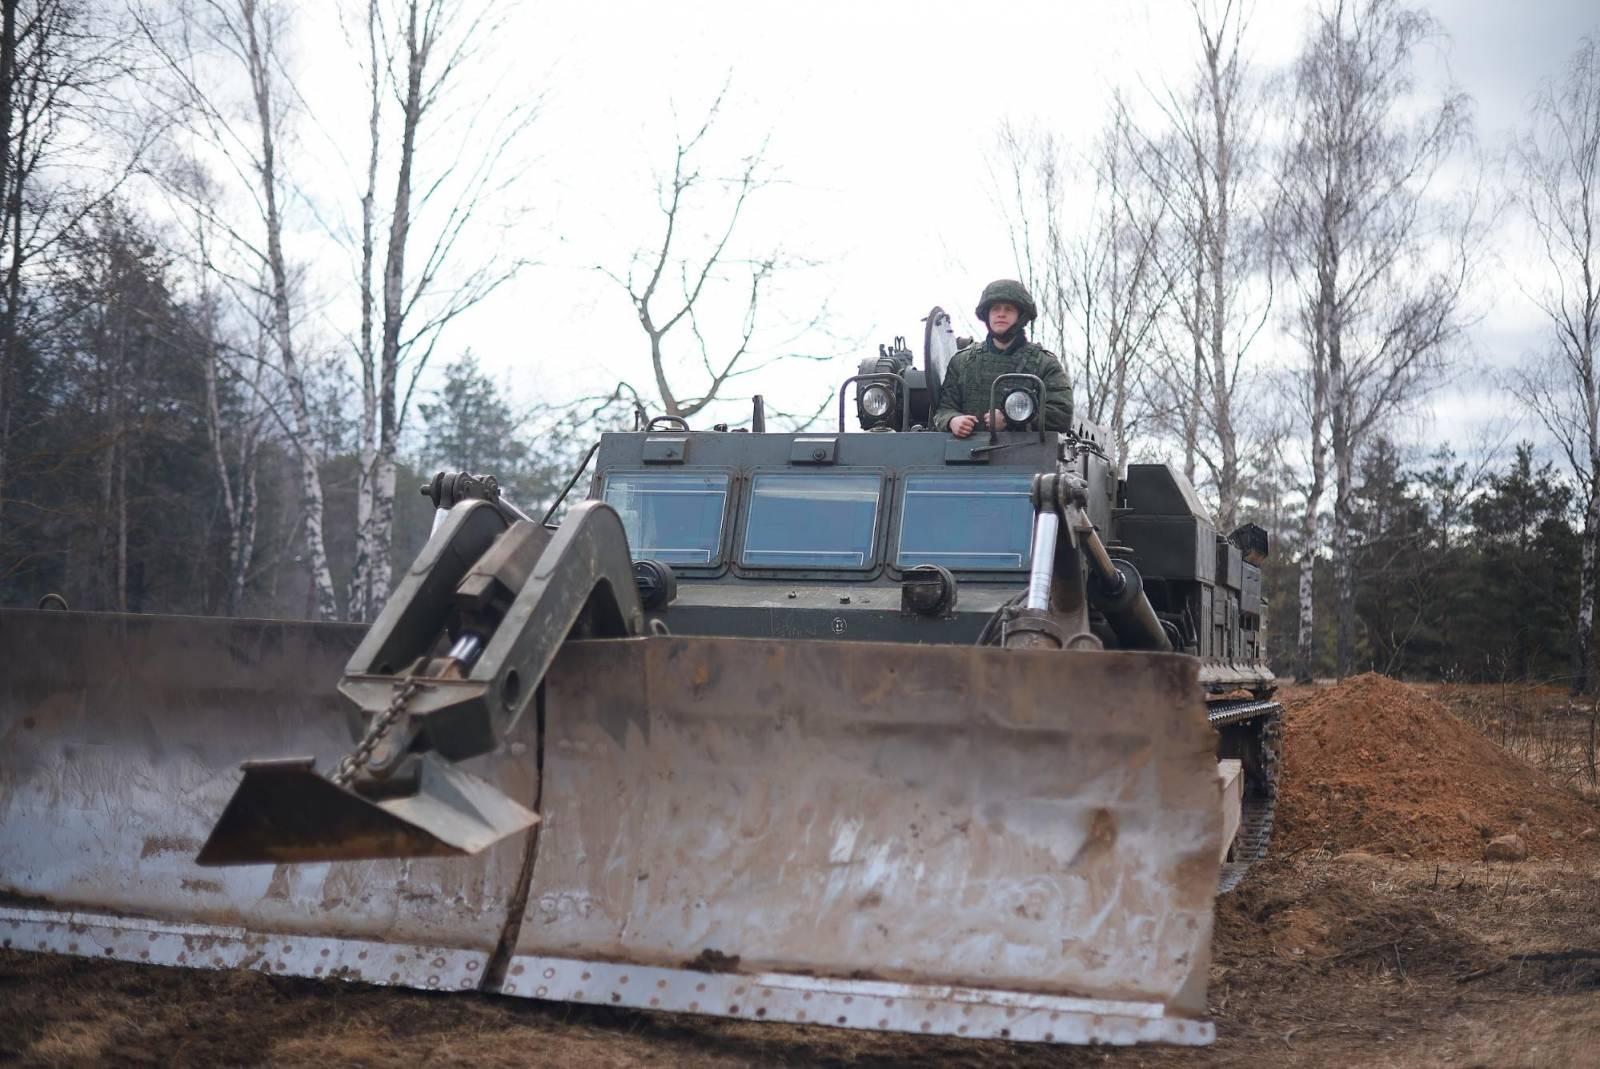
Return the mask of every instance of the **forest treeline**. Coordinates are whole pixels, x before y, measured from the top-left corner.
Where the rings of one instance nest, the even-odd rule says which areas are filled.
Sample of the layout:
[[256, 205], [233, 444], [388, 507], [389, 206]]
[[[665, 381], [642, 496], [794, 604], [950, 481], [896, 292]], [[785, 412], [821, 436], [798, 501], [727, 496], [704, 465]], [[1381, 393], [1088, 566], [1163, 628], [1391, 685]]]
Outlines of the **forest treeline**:
[[[312, 100], [296, 84], [292, 0], [0, 0], [0, 134], [0, 602], [23, 606], [54, 590], [82, 609], [370, 620], [427, 532], [431, 510], [416, 488], [438, 467], [494, 472], [524, 508], [548, 506], [598, 432], [658, 412], [702, 421], [772, 362], [828, 358], [816, 312], [789, 309], [777, 280], [802, 265], [781, 251], [740, 246], [743, 225], [776, 178], [764, 145], [716, 157], [725, 87], [657, 169], [658, 240], [595, 275], [629, 301], [640, 326], [637, 380], [521, 408], [461, 344], [457, 322], [521, 271], [498, 222], [518, 212], [509, 178], [528, 163], [540, 100], [462, 79], [463, 62], [487, 63], [512, 4], [378, 0], [339, 7], [355, 97]], [[1556, 678], [1593, 687], [1596, 544], [1600, 534], [1600, 266], [1594, 259], [1600, 189], [1600, 60], [1592, 37], [1552, 68], [1514, 142], [1491, 167], [1472, 130], [1470, 101], [1450, 84], [1424, 84], [1418, 56], [1442, 35], [1428, 11], [1391, 0], [1324, 0], [1308, 7], [1300, 54], [1281, 71], [1253, 65], [1247, 5], [1196, 0], [1183, 9], [1196, 57], [1190, 70], [1112, 93], [1104, 130], [1091, 147], [1069, 145], [1047, 126], [1003, 126], [988, 163], [1018, 272], [1041, 306], [1034, 336], [1065, 356], [1083, 415], [1105, 426], [1115, 459], [1172, 458], [1214, 507], [1222, 530], [1253, 520], [1271, 532], [1269, 651], [1279, 673], [1304, 677], [1367, 670], [1456, 679]], [[1539, 258], [1516, 287], [1547, 324], [1544, 348], [1496, 382], [1540, 441], [1422, 454], [1395, 444], [1440, 384], [1466, 375], [1472, 292], [1497, 226], [1514, 215]], [[359, 172], [341, 200], [317, 175], [294, 135], [355, 102], [364, 118]], [[810, 407], [774, 419], [804, 426]]]

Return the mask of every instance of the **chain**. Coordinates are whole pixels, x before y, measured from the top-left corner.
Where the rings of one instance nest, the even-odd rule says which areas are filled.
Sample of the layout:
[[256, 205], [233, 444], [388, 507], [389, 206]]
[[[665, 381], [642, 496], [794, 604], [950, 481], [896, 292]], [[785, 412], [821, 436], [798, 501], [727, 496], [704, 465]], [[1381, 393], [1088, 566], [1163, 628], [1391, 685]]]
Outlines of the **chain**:
[[411, 699], [424, 688], [416, 676], [409, 676], [402, 682], [396, 682], [396, 692], [384, 711], [372, 719], [361, 739], [353, 751], [341, 759], [330, 779], [333, 784], [340, 787], [347, 787], [358, 769], [370, 759], [373, 751], [403, 715]]

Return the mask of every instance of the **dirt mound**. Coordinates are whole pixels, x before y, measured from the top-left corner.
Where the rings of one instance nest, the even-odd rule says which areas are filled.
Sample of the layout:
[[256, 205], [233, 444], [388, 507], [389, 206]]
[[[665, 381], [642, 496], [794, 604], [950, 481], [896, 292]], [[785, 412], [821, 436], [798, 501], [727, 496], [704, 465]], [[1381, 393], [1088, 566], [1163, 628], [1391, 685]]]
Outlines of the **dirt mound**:
[[1284, 772], [1275, 847], [1280, 850], [1327, 849], [1335, 852], [1358, 851], [1436, 859], [1476, 859], [1490, 837], [1521, 831], [1532, 857], [1557, 856], [1592, 848], [1578, 839], [1584, 829], [1600, 823], [1596, 809], [1550, 781], [1541, 771], [1493, 743], [1426, 694], [1386, 677], [1369, 673], [1288, 703]]

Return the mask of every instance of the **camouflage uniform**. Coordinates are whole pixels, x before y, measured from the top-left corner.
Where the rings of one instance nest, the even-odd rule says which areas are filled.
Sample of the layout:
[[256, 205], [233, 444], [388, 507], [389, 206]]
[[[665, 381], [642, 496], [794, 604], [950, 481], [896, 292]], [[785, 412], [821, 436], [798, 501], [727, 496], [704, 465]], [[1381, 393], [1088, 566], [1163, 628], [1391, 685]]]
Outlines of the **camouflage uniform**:
[[[959, 414], [983, 415], [988, 408], [993, 380], [999, 375], [1009, 373], [1037, 374], [1045, 388], [1043, 423], [1044, 430], [1066, 431], [1071, 429], [1073, 410], [1071, 385], [1058, 357], [1038, 344], [1019, 336], [1008, 350], [996, 351], [990, 338], [957, 352], [944, 372], [937, 410], [932, 422], [936, 430], [947, 431], [952, 418]], [[1005, 398], [1003, 393], [995, 398], [995, 407], [999, 407]]]
[[[1070, 431], [1073, 417], [1073, 403], [1070, 383], [1058, 357], [1025, 337], [1022, 329], [1037, 316], [1037, 308], [1025, 287], [1015, 280], [998, 280], [985, 287], [976, 310], [977, 318], [986, 324], [990, 305], [1000, 301], [1015, 305], [1020, 311], [1012, 346], [1002, 351], [995, 346], [992, 335], [982, 343], [971, 345], [955, 354], [944, 372], [937, 409], [932, 422], [937, 430], [948, 430], [951, 419], [960, 414], [983, 416], [989, 411], [992, 382], [998, 375], [1010, 373], [1036, 374], [1044, 382], [1043, 429], [1054, 431]], [[993, 408], [1002, 406], [1004, 396], [995, 396]]]

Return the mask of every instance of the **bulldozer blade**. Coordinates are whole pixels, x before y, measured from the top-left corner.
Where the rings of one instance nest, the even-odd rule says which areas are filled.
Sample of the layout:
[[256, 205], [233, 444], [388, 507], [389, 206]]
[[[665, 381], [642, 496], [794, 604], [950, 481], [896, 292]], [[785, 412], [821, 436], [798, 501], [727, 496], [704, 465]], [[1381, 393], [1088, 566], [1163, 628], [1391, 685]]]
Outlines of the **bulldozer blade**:
[[201, 866], [348, 861], [453, 856], [476, 853], [498, 841], [529, 828], [540, 818], [479, 778], [429, 753], [415, 757], [413, 772], [387, 796], [376, 800], [336, 785], [315, 771], [312, 758], [245, 762], [241, 782], [195, 860]]
[[470, 762], [472, 775], [542, 817], [534, 830], [462, 856], [201, 868], [193, 857], [239, 782], [239, 762], [263, 754], [309, 754], [324, 769], [350, 748], [353, 723], [333, 687], [361, 632], [346, 626], [0, 610], [0, 942], [7, 947], [193, 967], [224, 968], [822, 1025], [1059, 1043], [1211, 1042], [1204, 995], [1222, 841], [1221, 784], [1193, 661], [1179, 656], [666, 636], [567, 643], [545, 677], [541, 715], [524, 717], [498, 753]]

